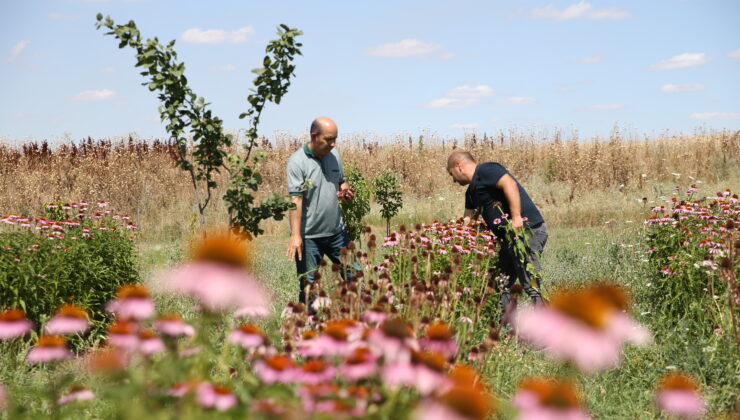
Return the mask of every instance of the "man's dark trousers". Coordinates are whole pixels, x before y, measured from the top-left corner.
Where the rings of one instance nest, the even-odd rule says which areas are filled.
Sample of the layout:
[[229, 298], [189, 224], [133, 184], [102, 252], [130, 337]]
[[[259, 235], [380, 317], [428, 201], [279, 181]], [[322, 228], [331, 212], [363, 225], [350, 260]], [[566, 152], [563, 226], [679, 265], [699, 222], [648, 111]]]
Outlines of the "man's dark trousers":
[[313, 283], [314, 279], [314, 273], [318, 269], [319, 263], [325, 255], [329, 257], [332, 262], [342, 267], [341, 276], [346, 280], [354, 274], [349, 267], [344, 267], [340, 259], [340, 249], [348, 247], [350, 240], [348, 233], [344, 230], [334, 235], [316, 238], [303, 238], [303, 251], [301, 260], [296, 260], [296, 266], [300, 284], [299, 299], [300, 303], [307, 303], [305, 292], [308, 283]]
[[528, 239], [527, 244], [527, 259], [533, 264], [534, 270], [534, 278], [536, 287], [532, 287], [532, 280], [533, 274], [526, 270], [526, 262], [522, 262], [515, 252], [513, 243], [505, 239], [501, 239], [501, 245], [499, 253], [498, 270], [504, 277], [502, 282], [503, 288], [500, 303], [501, 316], [504, 316], [511, 300], [510, 289], [518, 280], [524, 290], [536, 304], [542, 303], [542, 297], [540, 289], [540, 257], [548, 238], [548, 230], [543, 222], [540, 225], [527, 230]]

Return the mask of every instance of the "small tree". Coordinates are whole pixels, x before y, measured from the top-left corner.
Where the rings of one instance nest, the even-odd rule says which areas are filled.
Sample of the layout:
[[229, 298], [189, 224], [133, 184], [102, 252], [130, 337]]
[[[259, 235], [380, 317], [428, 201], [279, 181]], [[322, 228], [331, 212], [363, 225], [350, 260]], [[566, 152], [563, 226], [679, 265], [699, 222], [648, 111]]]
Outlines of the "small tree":
[[[112, 19], [98, 13], [96, 28], [104, 27], [110, 30], [106, 35], [112, 35], [120, 41], [119, 48], [130, 47], [136, 50], [136, 66], [143, 69], [141, 74], [150, 80], [144, 84], [151, 91], [157, 91], [161, 105], [159, 109], [161, 120], [169, 122], [166, 127], [176, 146], [177, 156], [176, 165], [189, 173], [193, 186], [200, 219], [201, 229], [205, 228], [204, 212], [211, 200], [213, 190], [218, 186], [214, 176], [224, 168], [230, 175], [224, 199], [228, 204], [230, 225], [241, 233], [256, 235], [263, 233], [259, 226], [260, 221], [271, 217], [280, 220], [294, 205], [275, 193], [257, 206], [253, 195], [262, 183], [262, 177], [258, 170], [259, 162], [265, 158], [261, 151], [251, 155], [257, 145], [257, 128], [263, 108], [268, 101], [279, 103], [289, 86], [295, 67], [292, 63], [302, 44], [295, 42], [295, 38], [303, 33], [282, 24], [278, 30], [279, 39], [271, 41], [266, 48], [267, 54], [263, 60], [263, 68], [252, 70], [256, 74], [254, 94], [248, 96], [250, 107], [240, 118], [250, 117], [250, 127], [246, 131], [245, 158], [226, 152], [233, 143], [232, 136], [224, 133], [222, 120], [213, 115], [204, 99], [196, 95], [190, 88], [184, 75], [185, 65], [177, 61], [177, 54], [174, 50], [175, 40], [171, 41], [165, 46], [160, 44], [158, 38], [143, 39], [135, 23], [131, 21], [124, 25], [116, 25]], [[188, 148], [188, 133], [192, 136], [193, 146]]]
[[392, 170], [386, 169], [374, 179], [375, 199], [381, 206], [381, 216], [386, 220], [387, 228], [387, 235], [390, 235], [390, 219], [397, 215], [403, 204], [403, 195], [400, 189], [399, 175]]
[[357, 240], [360, 236], [364, 227], [362, 220], [370, 211], [371, 187], [360, 170], [352, 166], [348, 166], [345, 175], [346, 180], [350, 185], [354, 191], [354, 198], [350, 201], [340, 201], [340, 206], [343, 216], [346, 228], [352, 241]]

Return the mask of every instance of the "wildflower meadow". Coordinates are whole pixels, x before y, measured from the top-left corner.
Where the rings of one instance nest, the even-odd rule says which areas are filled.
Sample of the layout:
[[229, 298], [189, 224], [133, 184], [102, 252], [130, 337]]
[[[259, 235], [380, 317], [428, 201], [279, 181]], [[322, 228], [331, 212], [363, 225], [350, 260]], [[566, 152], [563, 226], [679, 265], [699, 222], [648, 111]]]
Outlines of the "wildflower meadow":
[[[132, 50], [145, 85], [161, 102], [160, 113], [171, 139], [134, 139], [0, 145], [0, 418], [129, 419], [411, 419], [424, 420], [737, 419], [740, 415], [740, 132], [699, 132], [678, 138], [629, 139], [616, 128], [608, 139], [513, 131], [484, 137], [375, 139], [362, 135], [338, 140], [355, 199], [341, 203], [351, 240], [335, 262], [323, 259], [300, 295], [295, 265], [284, 255], [288, 240], [286, 213], [296, 207], [286, 198], [285, 167], [289, 153], [303, 145], [303, 137], [268, 139], [257, 134], [265, 104], [278, 105], [291, 84], [302, 31], [281, 24], [256, 74], [246, 113], [249, 128], [233, 135], [189, 87], [174, 44], [143, 36], [133, 21], [121, 26], [100, 14], [96, 23], [120, 48]], [[520, 286], [512, 286], [509, 304], [499, 310], [504, 278], [498, 264], [501, 242], [480, 219], [463, 216], [464, 190], [454, 188], [445, 169], [446, 155], [462, 146], [482, 159], [497, 159], [522, 176], [550, 227], [550, 242], [541, 259], [543, 304], [533, 305]], [[516, 249], [529, 233], [505, 226]]]

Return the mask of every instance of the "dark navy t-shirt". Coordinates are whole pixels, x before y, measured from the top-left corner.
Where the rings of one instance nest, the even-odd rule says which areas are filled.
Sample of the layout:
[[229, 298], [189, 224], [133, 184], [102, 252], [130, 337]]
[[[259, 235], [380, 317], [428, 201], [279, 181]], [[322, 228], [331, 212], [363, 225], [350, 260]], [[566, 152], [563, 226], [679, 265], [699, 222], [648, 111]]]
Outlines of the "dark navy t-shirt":
[[[495, 186], [506, 173], [511, 176], [504, 166], [495, 162], [488, 162], [477, 165], [476, 169], [466, 192], [465, 208], [473, 210], [481, 209], [481, 215], [493, 233], [500, 236], [504, 233], [500, 226], [508, 223], [508, 219], [502, 218], [503, 214], [508, 214], [507, 218], [511, 217], [510, 206], [503, 191]], [[545, 221], [527, 193], [518, 181], [514, 178], [519, 190], [521, 205], [521, 216], [526, 219], [525, 226], [536, 227]]]

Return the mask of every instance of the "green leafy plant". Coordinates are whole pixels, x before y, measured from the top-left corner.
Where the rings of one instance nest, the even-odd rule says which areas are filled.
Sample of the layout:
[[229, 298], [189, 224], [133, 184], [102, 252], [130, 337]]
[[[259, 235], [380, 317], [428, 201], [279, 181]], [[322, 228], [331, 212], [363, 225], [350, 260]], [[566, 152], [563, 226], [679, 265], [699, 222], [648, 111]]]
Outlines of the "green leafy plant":
[[363, 219], [370, 211], [370, 200], [372, 193], [371, 186], [359, 169], [348, 165], [345, 174], [346, 180], [354, 191], [354, 198], [349, 201], [340, 201], [340, 206], [343, 216], [346, 228], [350, 236], [351, 240], [358, 240], [364, 227]]
[[373, 180], [373, 184], [375, 192], [375, 199], [381, 206], [381, 216], [386, 220], [387, 230], [387, 234], [390, 235], [390, 219], [398, 214], [403, 205], [403, 194], [400, 188], [400, 176], [392, 170], [387, 169], [382, 172]]
[[[245, 130], [247, 140], [243, 147], [247, 155], [243, 158], [235, 154], [229, 156], [230, 178], [224, 199], [228, 204], [229, 217], [231, 226], [240, 232], [255, 235], [263, 233], [259, 226], [261, 221], [270, 218], [281, 220], [288, 210], [295, 208], [293, 204], [277, 193], [273, 194], [258, 205], [254, 205], [255, 198], [253, 194], [263, 182], [261, 174], [257, 171], [260, 162], [265, 159], [264, 153], [258, 150], [252, 155], [258, 145], [258, 133], [257, 129], [263, 109], [268, 101], [279, 104], [291, 83], [290, 79], [294, 74], [295, 65], [293, 61], [300, 52], [301, 43], [296, 42], [296, 38], [303, 33], [282, 23], [277, 30], [279, 38], [270, 42], [266, 48], [266, 54], [263, 60], [263, 67], [252, 71], [258, 76], [254, 79], [254, 93], [248, 96], [250, 107], [248, 111], [239, 115], [240, 119], [249, 118], [250, 127]], [[253, 160], [250, 166], [250, 156]]]
[[[273, 194], [257, 205], [255, 195], [263, 181], [258, 164], [265, 158], [264, 153], [256, 149], [258, 136], [257, 128], [266, 102], [278, 103], [286, 93], [295, 69], [293, 62], [302, 45], [294, 40], [303, 33], [282, 23], [278, 30], [279, 39], [271, 41], [267, 46], [262, 68], [252, 70], [258, 75], [254, 80], [254, 93], [248, 96], [249, 110], [239, 115], [240, 119], [248, 117], [250, 126], [245, 132], [248, 141], [243, 145], [246, 152], [245, 157], [226, 153], [234, 141], [232, 136], [224, 132], [223, 121], [212, 113], [204, 99], [195, 94], [188, 85], [184, 75], [185, 65], [177, 60], [174, 40], [163, 46], [158, 39], [143, 39], [133, 20], [124, 25], [118, 25], [109, 17], [98, 14], [96, 28], [106, 27], [111, 31], [105, 35], [112, 35], [120, 41], [119, 48], [130, 47], [136, 50], [137, 67], [143, 67], [141, 74], [149, 79], [144, 84], [152, 91], [158, 91], [160, 119], [168, 122], [167, 129], [176, 146], [177, 156], [176, 165], [190, 174], [196, 199], [201, 228], [205, 228], [204, 212], [211, 200], [217, 184], [214, 176], [224, 170], [228, 172], [229, 178], [224, 199], [227, 203], [230, 223], [235, 231], [256, 236], [264, 232], [258, 227], [261, 221], [269, 218], [282, 219], [287, 210], [292, 209], [294, 205], [278, 194]], [[188, 141], [188, 135], [192, 135], [192, 146]]]

